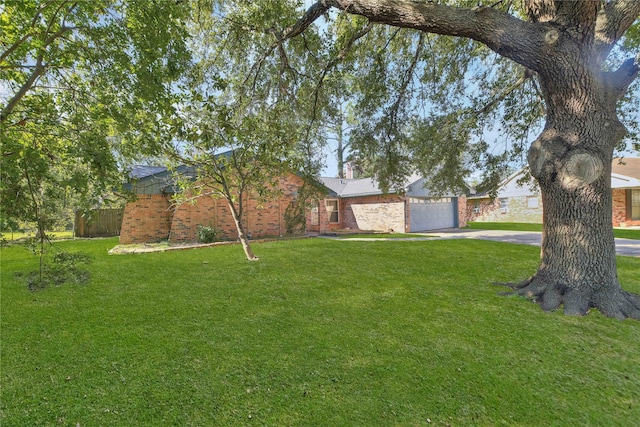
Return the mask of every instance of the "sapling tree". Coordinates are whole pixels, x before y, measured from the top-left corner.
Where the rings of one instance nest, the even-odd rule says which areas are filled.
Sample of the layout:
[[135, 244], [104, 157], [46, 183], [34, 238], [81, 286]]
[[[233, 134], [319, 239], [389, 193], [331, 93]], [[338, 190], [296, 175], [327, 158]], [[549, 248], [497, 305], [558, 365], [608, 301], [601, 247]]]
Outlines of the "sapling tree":
[[[260, 51], [256, 47], [271, 41], [271, 37], [240, 29], [242, 24], [233, 20], [233, 12], [217, 2], [195, 2], [189, 26], [191, 36], [189, 46], [192, 58], [191, 68], [182, 81], [181, 101], [174, 117], [166, 122], [166, 127], [175, 138], [168, 150], [173, 165], [182, 163], [191, 167], [195, 172], [195, 180], [179, 179], [184, 192], [177, 197], [178, 202], [205, 196], [221, 198], [226, 201], [233, 217], [239, 239], [249, 260], [259, 259], [252, 251], [243, 220], [248, 199], [265, 202], [279, 195], [279, 181], [286, 173], [297, 173], [310, 178], [319, 170], [318, 153], [320, 112], [313, 118], [312, 95], [299, 100], [291, 86], [295, 86], [296, 77], [288, 72], [289, 68], [265, 54], [258, 58]], [[267, 76], [248, 72], [251, 66], [271, 71]], [[266, 12], [274, 17], [279, 13], [277, 8]], [[308, 96], [314, 86], [306, 84]], [[252, 5], [245, 3], [246, 11], [252, 11]], [[249, 58], [253, 58], [257, 61], [254, 65]], [[302, 47], [298, 52], [304, 56]]]
[[251, 261], [258, 260], [251, 247], [243, 219], [249, 199], [263, 203], [279, 195], [279, 181], [285, 173], [291, 173], [295, 164], [291, 161], [298, 133], [286, 126], [286, 111], [267, 106], [260, 107], [253, 103], [242, 107], [217, 104], [211, 99], [193, 102], [181, 110], [181, 126], [177, 133], [180, 139], [169, 153], [173, 163], [186, 165], [194, 172], [194, 176], [176, 175], [182, 191], [175, 197], [178, 204], [204, 197], [223, 198], [227, 203], [247, 259]]

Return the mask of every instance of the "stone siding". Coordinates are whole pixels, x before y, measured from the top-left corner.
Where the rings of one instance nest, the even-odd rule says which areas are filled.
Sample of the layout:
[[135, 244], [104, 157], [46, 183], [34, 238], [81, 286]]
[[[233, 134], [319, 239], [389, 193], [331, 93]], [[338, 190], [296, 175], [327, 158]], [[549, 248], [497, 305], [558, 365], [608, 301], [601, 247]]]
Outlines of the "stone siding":
[[[526, 196], [508, 198], [508, 206], [506, 211], [500, 208], [500, 199], [475, 199], [467, 200], [467, 205], [466, 209], [468, 222], [509, 222], [532, 223], [542, 223], [542, 203], [541, 196], [532, 196], [537, 198], [537, 207], [528, 207], [528, 197]], [[474, 212], [475, 207], [479, 207], [479, 212]]]
[[404, 202], [397, 202], [393, 203], [350, 204], [356, 222], [357, 228], [362, 230], [387, 231], [404, 232], [405, 222], [405, 206]]

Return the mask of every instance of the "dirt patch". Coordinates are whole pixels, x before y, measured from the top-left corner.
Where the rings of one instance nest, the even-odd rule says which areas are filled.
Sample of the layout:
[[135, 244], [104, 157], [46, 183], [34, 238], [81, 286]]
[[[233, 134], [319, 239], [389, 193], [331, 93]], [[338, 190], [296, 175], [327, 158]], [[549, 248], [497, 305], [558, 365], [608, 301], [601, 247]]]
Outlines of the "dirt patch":
[[230, 241], [226, 241], [224, 242], [218, 242], [203, 244], [199, 243], [169, 244], [168, 242], [136, 244], [122, 245], [118, 245], [110, 250], [109, 250], [108, 254], [131, 254], [140, 253], [163, 252], [181, 250], [200, 248], [221, 245], [234, 244], [238, 242]]
[[[239, 244], [239, 241], [227, 241], [208, 243], [191, 243], [173, 244], [166, 242], [122, 245], [118, 245], [107, 252], [112, 255], [123, 254], [150, 253], [155, 252], [163, 252], [201, 248], [215, 246], [235, 244]], [[303, 236], [270, 238], [251, 240], [250, 243], [258, 243], [274, 241], [279, 241], [315, 237], [308, 235]]]

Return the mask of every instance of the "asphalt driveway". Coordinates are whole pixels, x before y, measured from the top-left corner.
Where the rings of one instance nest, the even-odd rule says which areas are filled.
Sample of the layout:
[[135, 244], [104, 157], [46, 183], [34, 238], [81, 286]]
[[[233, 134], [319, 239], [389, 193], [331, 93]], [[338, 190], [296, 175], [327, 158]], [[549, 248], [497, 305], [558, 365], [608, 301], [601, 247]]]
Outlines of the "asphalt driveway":
[[[453, 230], [431, 231], [424, 233], [439, 239], [478, 239], [520, 244], [524, 244], [540, 246], [541, 242], [541, 232], [535, 232], [514, 231], [498, 230], [473, 230], [451, 229]], [[615, 240], [617, 255], [627, 256], [640, 257], [640, 240], [636, 240], [617, 238]]]

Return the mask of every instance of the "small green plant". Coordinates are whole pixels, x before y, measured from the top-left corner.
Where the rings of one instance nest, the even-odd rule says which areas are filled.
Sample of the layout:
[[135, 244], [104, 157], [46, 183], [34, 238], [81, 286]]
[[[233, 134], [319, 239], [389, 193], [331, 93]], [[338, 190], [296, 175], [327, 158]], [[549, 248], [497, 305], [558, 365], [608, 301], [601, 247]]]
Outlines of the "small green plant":
[[211, 243], [216, 241], [217, 237], [217, 231], [215, 227], [211, 226], [206, 226], [198, 225], [197, 230], [197, 238], [198, 242], [203, 243]]
[[53, 255], [50, 261], [44, 261], [39, 269], [28, 273], [24, 276], [29, 290], [34, 291], [41, 290], [51, 285], [59, 286], [68, 283], [82, 284], [87, 282], [90, 276], [88, 272], [79, 268], [79, 265], [89, 263], [90, 259], [87, 255], [78, 253], [62, 252], [58, 252]]

